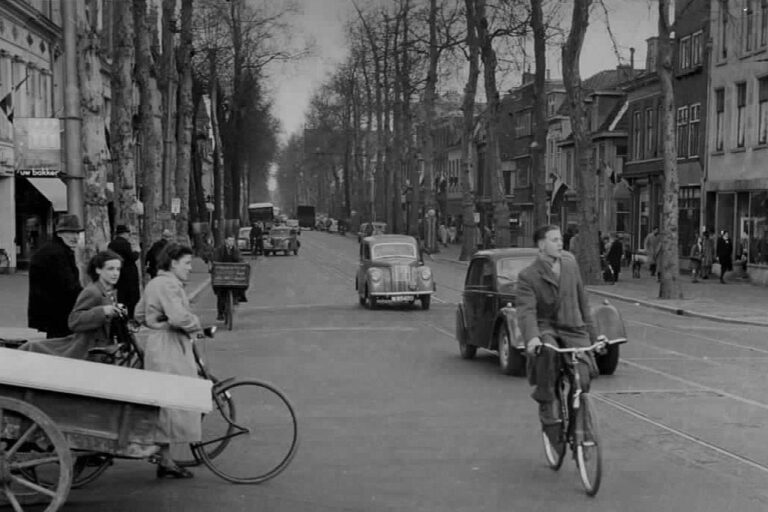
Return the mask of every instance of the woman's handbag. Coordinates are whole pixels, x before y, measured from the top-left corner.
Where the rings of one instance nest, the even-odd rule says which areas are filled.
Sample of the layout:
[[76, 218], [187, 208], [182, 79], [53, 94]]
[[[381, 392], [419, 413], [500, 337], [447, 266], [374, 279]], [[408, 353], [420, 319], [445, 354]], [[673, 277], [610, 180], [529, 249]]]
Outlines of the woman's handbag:
[[720, 263], [713, 263], [711, 268], [711, 272], [712, 274], [719, 275], [721, 272], [721, 267]]

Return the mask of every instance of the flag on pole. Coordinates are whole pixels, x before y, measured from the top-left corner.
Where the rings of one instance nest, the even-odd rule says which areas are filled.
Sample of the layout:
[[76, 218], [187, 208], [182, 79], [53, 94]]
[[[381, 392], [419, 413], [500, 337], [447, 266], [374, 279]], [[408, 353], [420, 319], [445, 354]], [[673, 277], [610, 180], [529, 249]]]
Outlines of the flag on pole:
[[24, 83], [29, 77], [28, 72], [24, 78], [5, 95], [0, 101], [0, 109], [6, 117], [12, 125], [14, 121], [14, 114], [13, 95]]
[[558, 175], [555, 179], [550, 203], [550, 213], [553, 214], [557, 212], [561, 206], [565, 194], [569, 187]]

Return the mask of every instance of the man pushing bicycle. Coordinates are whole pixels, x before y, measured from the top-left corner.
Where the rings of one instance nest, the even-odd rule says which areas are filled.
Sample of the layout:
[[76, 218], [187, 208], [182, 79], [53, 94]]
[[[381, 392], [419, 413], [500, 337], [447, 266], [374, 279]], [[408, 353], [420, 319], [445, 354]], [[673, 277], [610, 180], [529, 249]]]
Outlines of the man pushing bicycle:
[[[597, 339], [588, 301], [575, 257], [569, 252], [563, 250], [563, 242], [559, 226], [547, 225], [536, 229], [533, 239], [539, 250], [538, 258], [518, 274], [518, 320], [523, 338], [526, 342], [528, 379], [531, 385], [536, 386], [531, 398], [539, 403], [539, 415], [542, 427], [550, 438], [559, 432], [559, 404], [555, 403], [555, 385], [561, 360], [553, 350], [540, 350], [543, 343], [564, 347], [586, 347]], [[598, 374], [596, 363], [591, 353], [579, 354], [578, 368], [584, 392], [588, 392], [590, 379]]]

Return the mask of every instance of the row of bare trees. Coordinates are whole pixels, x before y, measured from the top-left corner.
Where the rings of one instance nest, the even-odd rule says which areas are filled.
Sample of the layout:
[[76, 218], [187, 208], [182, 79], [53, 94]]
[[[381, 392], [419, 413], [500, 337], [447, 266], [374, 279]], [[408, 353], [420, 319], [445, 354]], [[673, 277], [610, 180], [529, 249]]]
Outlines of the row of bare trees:
[[[546, 48], [556, 43], [562, 47], [562, 75], [566, 91], [578, 167], [575, 186], [579, 207], [580, 242], [577, 256], [586, 282], [594, 282], [600, 274], [594, 168], [578, 64], [592, 10], [602, 0], [572, 0], [570, 21], [561, 16], [562, 2], [543, 0], [488, 2], [484, 0], [396, 0], [387, 6], [355, 4], [357, 17], [348, 23], [347, 38], [350, 50], [346, 60], [314, 96], [307, 119], [308, 130], [291, 138], [279, 160], [279, 186], [284, 204], [310, 203], [329, 210], [337, 200], [337, 216], [348, 217], [351, 211], [360, 212], [362, 219], [386, 220], [395, 232], [419, 233], [416, 222], [427, 210], [436, 208], [434, 132], [438, 85], [458, 69], [466, 78], [463, 97], [461, 186], [464, 240], [462, 259], [468, 258], [475, 248], [475, 199], [471, 179], [474, 170], [475, 134], [480, 122], [485, 133], [487, 176], [491, 176], [494, 223], [498, 247], [510, 245], [508, 201], [504, 194], [499, 147], [500, 99], [498, 78], [510, 70], [501, 67], [497, 52], [504, 52], [504, 63], [519, 61], [533, 47], [535, 67], [533, 170], [534, 221], [537, 226], [546, 222], [547, 205], [544, 149], [546, 142]], [[666, 175], [664, 247], [668, 254], [676, 254], [676, 187], [673, 148], [665, 148]], [[661, 45], [658, 71], [663, 83], [671, 78], [669, 64], [669, 27], [660, 25]], [[664, 259], [662, 291], [679, 295], [672, 285], [677, 274], [677, 257]], [[669, 106], [665, 102], [665, 130], [674, 130]], [[659, 1], [660, 18], [668, 19], [669, 0]], [[400, 195], [408, 193], [411, 212], [403, 208]], [[483, 73], [483, 96], [477, 101], [481, 65]], [[667, 102], [672, 102], [671, 85], [663, 90]], [[353, 194], [331, 193], [350, 188]]]

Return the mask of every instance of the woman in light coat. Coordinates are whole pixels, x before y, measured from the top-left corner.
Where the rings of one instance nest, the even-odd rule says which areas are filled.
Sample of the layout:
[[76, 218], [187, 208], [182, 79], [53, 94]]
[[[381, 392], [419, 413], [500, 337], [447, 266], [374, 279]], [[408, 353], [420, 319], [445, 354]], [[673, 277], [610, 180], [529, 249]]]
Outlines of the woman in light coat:
[[[144, 291], [144, 296], [137, 305], [134, 318], [151, 329], [145, 346], [144, 367], [148, 370], [192, 377], [198, 377], [190, 337], [201, 330], [200, 319], [190, 311], [189, 301], [184, 290], [184, 283], [189, 277], [193, 252], [189, 247], [170, 242], [163, 250], [159, 259], [157, 276], [149, 282]], [[197, 442], [201, 440], [201, 418], [199, 413], [170, 409], [161, 409], [156, 430], [155, 441], [159, 448], [158, 478], [192, 478], [192, 473], [176, 464], [171, 457], [169, 444]]]
[[109, 345], [112, 341], [112, 319], [125, 315], [126, 311], [117, 304], [116, 284], [120, 275], [122, 264], [122, 257], [110, 250], [98, 252], [88, 263], [88, 274], [93, 281], [81, 291], [68, 318], [68, 326], [74, 334], [65, 337], [30, 341], [19, 348], [28, 351], [78, 359], [86, 359], [91, 348]]

